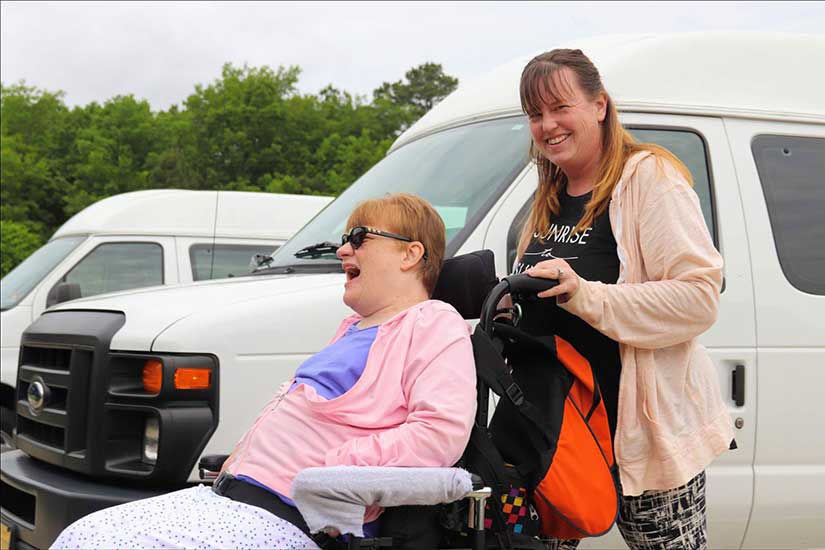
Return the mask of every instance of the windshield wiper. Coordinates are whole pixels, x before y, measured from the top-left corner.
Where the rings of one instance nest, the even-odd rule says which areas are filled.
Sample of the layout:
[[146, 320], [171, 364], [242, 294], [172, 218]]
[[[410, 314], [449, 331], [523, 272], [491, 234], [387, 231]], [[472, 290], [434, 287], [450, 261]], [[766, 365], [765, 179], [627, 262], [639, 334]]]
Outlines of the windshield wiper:
[[340, 248], [340, 244], [335, 243], [328, 241], [318, 243], [295, 252], [294, 256], [297, 258], [316, 258], [325, 254], [334, 253]]
[[311, 262], [287, 265], [277, 265], [260, 269], [251, 274], [252, 276], [278, 274], [311, 273], [343, 273], [342, 264], [339, 262], [328, 262]]

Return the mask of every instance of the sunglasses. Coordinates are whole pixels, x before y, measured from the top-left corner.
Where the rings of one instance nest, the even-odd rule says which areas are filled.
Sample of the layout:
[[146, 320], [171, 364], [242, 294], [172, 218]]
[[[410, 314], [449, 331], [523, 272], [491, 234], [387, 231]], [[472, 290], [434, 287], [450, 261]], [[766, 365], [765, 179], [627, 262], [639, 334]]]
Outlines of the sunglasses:
[[[341, 240], [341, 247], [349, 243], [352, 245], [353, 249], [357, 249], [361, 247], [366, 239], [367, 235], [370, 234], [398, 240], [406, 242], [414, 242], [414, 240], [400, 235], [371, 228], [363, 226], [355, 226], [347, 234], [343, 234]], [[425, 250], [423, 257], [426, 261], [428, 254]]]

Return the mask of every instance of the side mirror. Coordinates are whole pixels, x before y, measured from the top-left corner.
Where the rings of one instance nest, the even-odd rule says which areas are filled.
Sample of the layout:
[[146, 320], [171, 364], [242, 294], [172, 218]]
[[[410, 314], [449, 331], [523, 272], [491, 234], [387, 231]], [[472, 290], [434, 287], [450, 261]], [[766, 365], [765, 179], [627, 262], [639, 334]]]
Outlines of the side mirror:
[[253, 255], [250, 261], [249, 266], [249, 273], [253, 272], [259, 268], [263, 266], [268, 266], [272, 262], [274, 253], [280, 247], [276, 247], [274, 251], [270, 254], [257, 253]]
[[46, 306], [47, 308], [57, 304], [80, 298], [82, 297], [80, 285], [76, 283], [60, 282], [51, 289], [47, 297]]
[[259, 253], [255, 253], [251, 258], [248, 266], [250, 273], [254, 271], [264, 263], [267, 255]]

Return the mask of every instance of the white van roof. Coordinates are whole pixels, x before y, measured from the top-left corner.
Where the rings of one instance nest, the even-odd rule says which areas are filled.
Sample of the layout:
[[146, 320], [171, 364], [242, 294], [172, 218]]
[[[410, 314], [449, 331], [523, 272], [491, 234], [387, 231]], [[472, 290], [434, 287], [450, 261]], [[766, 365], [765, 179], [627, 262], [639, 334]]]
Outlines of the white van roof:
[[72, 217], [55, 232], [53, 238], [71, 235], [103, 234], [112, 235], [165, 235], [219, 237], [255, 238], [279, 240], [287, 240], [330, 201], [332, 197], [229, 191], [205, 191], [165, 189], [137, 191], [113, 196], [94, 203]]
[[548, 44], [548, 48], [514, 60], [462, 85], [399, 137], [392, 149], [423, 135], [461, 123], [521, 113], [518, 85], [522, 70], [529, 60], [540, 53], [558, 47], [579, 48], [592, 60], [601, 73], [604, 85], [621, 111], [682, 113], [687, 114], [825, 122], [825, 35], [735, 32], [707, 32], [674, 34], [614, 35], [579, 40], [559, 45]]

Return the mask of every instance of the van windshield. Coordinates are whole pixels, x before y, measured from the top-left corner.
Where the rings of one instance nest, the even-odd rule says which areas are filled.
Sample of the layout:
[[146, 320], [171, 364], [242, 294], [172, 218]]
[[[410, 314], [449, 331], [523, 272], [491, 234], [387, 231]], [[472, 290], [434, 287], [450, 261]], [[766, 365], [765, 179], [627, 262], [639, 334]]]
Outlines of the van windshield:
[[0, 304], [0, 309], [5, 310], [13, 308], [59, 263], [87, 237], [65, 237], [50, 241], [37, 250], [0, 280], [0, 293], [2, 297]]
[[[335, 256], [335, 245], [340, 244], [349, 214], [359, 202], [397, 192], [404, 192], [418, 195], [432, 204], [445, 221], [447, 242], [446, 257], [452, 256], [512, 181], [528, 164], [529, 129], [526, 119], [521, 116], [465, 125], [426, 136], [405, 145], [388, 155], [355, 182], [332, 203], [276, 252], [269, 267], [260, 271], [289, 267], [322, 267], [340, 269], [340, 263]], [[330, 243], [326, 246], [315, 247], [309, 255], [304, 249], [320, 243]]]

